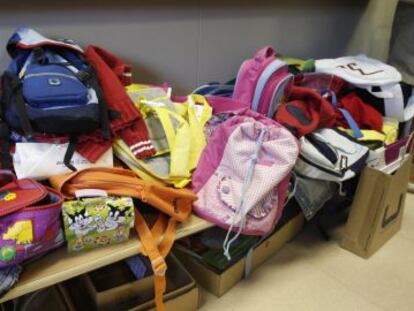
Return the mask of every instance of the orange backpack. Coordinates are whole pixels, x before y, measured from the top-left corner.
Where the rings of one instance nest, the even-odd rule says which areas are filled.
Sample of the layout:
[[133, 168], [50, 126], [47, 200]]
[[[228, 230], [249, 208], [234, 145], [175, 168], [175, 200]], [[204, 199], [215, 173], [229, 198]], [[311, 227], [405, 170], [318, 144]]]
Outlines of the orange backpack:
[[155, 301], [157, 310], [165, 310], [163, 299], [163, 293], [165, 292], [166, 284], [165, 274], [167, 267], [165, 261], [165, 257], [169, 252], [175, 240], [176, 222], [181, 222], [187, 220], [191, 213], [192, 204], [197, 198], [190, 190], [184, 189], [175, 189], [139, 179], [132, 171], [120, 168], [91, 168], [64, 175], [54, 176], [50, 178], [50, 182], [53, 187], [62, 193], [65, 198], [70, 199], [75, 197], [75, 191], [82, 189], [98, 189], [105, 190], [109, 195], [124, 196], [129, 196], [140, 200], [156, 208], [161, 211], [157, 220], [150, 230], [144, 218], [136, 207], [135, 227], [142, 243], [141, 252], [145, 255], [149, 257], [155, 276]]

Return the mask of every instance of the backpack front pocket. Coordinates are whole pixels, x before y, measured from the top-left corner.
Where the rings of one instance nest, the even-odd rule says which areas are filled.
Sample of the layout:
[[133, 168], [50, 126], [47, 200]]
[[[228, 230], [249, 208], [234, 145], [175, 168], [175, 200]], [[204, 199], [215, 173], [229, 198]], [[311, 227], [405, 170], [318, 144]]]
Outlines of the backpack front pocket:
[[89, 102], [88, 89], [76, 76], [72, 71], [65, 67], [60, 65], [30, 65], [24, 77], [23, 90], [23, 95], [27, 104], [33, 107], [47, 109], [52, 109], [60, 107], [69, 106], [85, 105]]

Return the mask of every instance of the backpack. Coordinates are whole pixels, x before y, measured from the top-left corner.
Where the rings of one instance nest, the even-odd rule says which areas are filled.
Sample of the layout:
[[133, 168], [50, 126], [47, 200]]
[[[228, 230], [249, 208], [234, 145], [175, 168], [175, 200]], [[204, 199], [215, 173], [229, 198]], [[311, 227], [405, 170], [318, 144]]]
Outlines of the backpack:
[[70, 143], [63, 162], [73, 170], [77, 170], [69, 163], [75, 149], [78, 136], [83, 133], [92, 133], [101, 126], [103, 137], [110, 138], [107, 110], [101, 94], [101, 90], [93, 70], [83, 58], [83, 51], [78, 45], [67, 39], [59, 41], [46, 38], [29, 28], [21, 28], [16, 31], [9, 40], [7, 44], [7, 50], [12, 59], [8, 69], [4, 72], [2, 82], [3, 93], [2, 100], [2, 117], [11, 129], [23, 132], [25, 136], [30, 138], [35, 132], [70, 136]]
[[234, 79], [225, 83], [213, 82], [197, 87], [196, 89], [191, 92], [195, 94], [206, 96], [214, 96], [229, 97], [233, 97], [235, 79]]
[[308, 87], [298, 86], [292, 86], [290, 95], [288, 101], [280, 105], [274, 116], [275, 120], [290, 130], [295, 136], [299, 138], [314, 131], [319, 128], [333, 127], [336, 119], [333, 105], [317, 91]]
[[333, 74], [345, 80], [360, 90], [361, 94], [365, 94], [366, 100], [364, 101], [372, 102], [374, 106], [379, 106], [384, 116], [395, 118], [402, 122], [410, 120], [414, 115], [414, 98], [412, 95], [412, 87], [407, 85], [401, 84], [401, 73], [395, 68], [378, 60], [370, 58], [364, 55], [358, 55], [356, 56], [349, 56], [332, 59], [321, 59], [315, 61], [315, 71], [325, 73]]
[[[396, 119], [400, 122], [410, 121], [414, 116], [414, 87], [403, 82], [401, 82], [394, 85], [385, 87], [378, 87], [374, 90], [378, 92], [373, 92], [363, 89], [356, 89], [356, 92], [360, 98], [367, 102], [384, 116]], [[385, 94], [385, 96], [380, 96], [377, 94]]]
[[135, 209], [135, 227], [138, 233], [141, 244], [139, 246], [143, 254], [149, 257], [154, 272], [155, 294], [155, 301], [157, 310], [164, 310], [163, 297], [166, 287], [165, 274], [167, 267], [165, 262], [165, 258], [169, 252], [174, 242], [177, 222], [182, 222], [187, 220], [191, 213], [192, 203], [196, 198], [192, 192], [186, 189], [175, 189], [139, 179], [132, 171], [119, 168], [91, 168], [69, 174], [56, 176], [52, 176], [49, 181], [53, 188], [61, 192], [66, 199], [74, 198], [77, 190], [88, 189], [93, 189], [104, 190], [108, 195], [119, 196], [126, 196], [138, 199], [154, 207], [160, 211], [159, 216], [151, 229], [149, 227], [138, 208]]
[[354, 177], [361, 172], [364, 167], [369, 154], [369, 148], [360, 144], [352, 137], [336, 129], [332, 129], [324, 128], [305, 136], [300, 139], [300, 154], [295, 166], [295, 171], [298, 175], [316, 179], [336, 182], [341, 183]]
[[[299, 152], [298, 143], [292, 134], [285, 128], [276, 122], [250, 110], [245, 110], [218, 125], [210, 137], [208, 145], [203, 152], [198, 166], [193, 174], [192, 183], [192, 188], [199, 198], [193, 205], [194, 212], [203, 218], [223, 228], [228, 229], [228, 233], [223, 245], [225, 255], [229, 258], [230, 247], [239, 234], [262, 235], [270, 232], [281, 216], [288, 187], [290, 174]], [[238, 232], [233, 238], [229, 239], [230, 231]]]
[[0, 170], [0, 221], [1, 225], [0, 246], [0, 269], [10, 266], [21, 264], [32, 258], [42, 255], [63, 244], [64, 240], [63, 234], [61, 229], [62, 225], [60, 214], [63, 201], [63, 197], [60, 193], [41, 184], [31, 179], [17, 179], [11, 171], [4, 170]]
[[293, 75], [289, 73], [287, 64], [275, 56], [274, 50], [271, 46], [266, 46], [259, 50], [256, 54], [254, 58], [244, 61], [238, 72], [234, 89], [233, 98], [249, 103], [252, 110], [265, 115], [271, 118], [275, 112], [279, 104], [282, 102], [289, 92], [290, 86], [293, 80]]

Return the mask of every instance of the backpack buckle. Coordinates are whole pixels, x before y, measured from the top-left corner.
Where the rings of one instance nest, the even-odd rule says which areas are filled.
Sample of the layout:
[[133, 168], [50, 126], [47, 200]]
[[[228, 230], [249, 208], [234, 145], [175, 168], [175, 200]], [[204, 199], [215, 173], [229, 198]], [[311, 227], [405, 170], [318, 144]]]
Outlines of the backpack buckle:
[[348, 157], [347, 157], [343, 155], [341, 155], [340, 160], [340, 169], [343, 170], [347, 169], [348, 167]]
[[37, 47], [32, 50], [33, 56], [36, 62], [40, 64], [44, 64], [45, 62], [45, 56], [44, 51], [42, 47]]
[[90, 79], [90, 74], [86, 71], [79, 70], [76, 75], [79, 80], [83, 82], [84, 82]]
[[153, 271], [156, 276], [165, 276], [165, 275], [167, 268], [165, 261], [163, 257], [159, 256], [152, 260], [151, 259], [151, 264]]

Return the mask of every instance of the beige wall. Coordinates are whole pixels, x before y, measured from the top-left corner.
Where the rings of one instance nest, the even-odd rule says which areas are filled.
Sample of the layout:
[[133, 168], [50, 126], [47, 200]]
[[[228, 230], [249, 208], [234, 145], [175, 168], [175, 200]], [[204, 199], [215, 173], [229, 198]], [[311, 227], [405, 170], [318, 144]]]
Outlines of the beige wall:
[[[201, 83], [213, 80], [226, 80], [234, 77], [242, 60], [252, 55], [256, 49], [266, 44], [271, 44], [280, 52], [302, 57], [316, 57], [339, 56], [344, 52], [362, 12], [365, 1], [359, 0], [326, 1], [320, 0], [305, 1], [295, 0], [251, 1], [212, 0], [208, 1], [182, 1], [104, 0], [40, 1], [20, 0], [13, 4], [0, 4], [0, 41], [3, 46], [14, 29], [20, 25], [29, 25], [48, 35], [74, 38], [84, 44], [92, 43], [109, 49], [135, 66], [135, 79], [141, 82], [157, 82], [168, 81], [180, 92], [190, 90]], [[0, 54], [0, 64], [2, 68], [8, 63], [8, 57], [3, 48]]]

